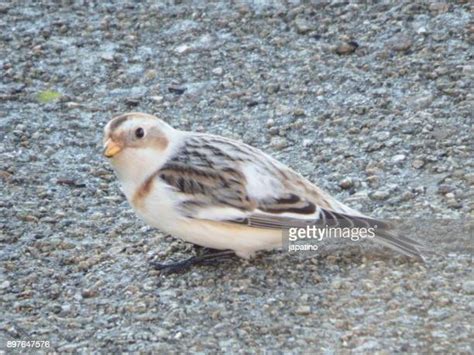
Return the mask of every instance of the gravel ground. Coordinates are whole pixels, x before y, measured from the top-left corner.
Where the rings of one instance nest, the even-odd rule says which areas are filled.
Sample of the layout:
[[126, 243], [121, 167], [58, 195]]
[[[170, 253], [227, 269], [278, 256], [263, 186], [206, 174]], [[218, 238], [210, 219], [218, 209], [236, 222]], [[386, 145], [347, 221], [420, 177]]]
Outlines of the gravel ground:
[[[266, 350], [297, 353], [400, 352], [473, 353], [474, 295], [472, 224], [473, 210], [473, 60], [474, 26], [469, 1], [446, 3], [396, 2], [389, 4], [355, 5], [340, 1], [317, 1], [315, 5], [278, 1], [256, 0], [229, 6], [224, 2], [167, 5], [155, 2], [70, 5], [68, 1], [29, 4], [1, 3], [0, 8], [0, 133], [1, 228], [0, 237], [0, 349], [5, 349], [7, 340], [49, 340], [55, 351], [140, 350], [153, 351], [250, 352]], [[424, 265], [380, 248], [361, 247], [361, 243], [328, 248], [311, 257], [280, 252], [264, 253], [252, 261], [231, 260], [220, 265], [197, 267], [184, 274], [164, 275], [150, 268], [150, 259], [168, 260], [184, 258], [194, 253], [193, 247], [145, 226], [131, 211], [108, 164], [101, 156], [102, 127], [114, 114], [137, 110], [156, 114], [180, 129], [205, 131], [240, 139], [272, 154], [353, 207], [382, 218], [402, 218], [411, 235], [433, 247], [439, 255], [432, 255]]]

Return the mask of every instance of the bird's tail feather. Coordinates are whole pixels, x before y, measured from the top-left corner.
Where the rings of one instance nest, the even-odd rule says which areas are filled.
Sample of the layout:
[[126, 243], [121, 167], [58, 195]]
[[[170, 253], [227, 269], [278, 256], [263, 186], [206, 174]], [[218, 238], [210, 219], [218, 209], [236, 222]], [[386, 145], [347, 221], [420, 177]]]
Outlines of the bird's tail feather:
[[428, 248], [419, 242], [397, 233], [393, 230], [394, 224], [362, 215], [349, 214], [321, 209], [321, 220], [325, 223], [329, 222], [340, 226], [363, 227], [369, 227], [376, 228], [374, 241], [378, 242], [380, 244], [399, 252], [403, 254], [424, 262], [425, 260], [423, 252], [427, 250]]
[[425, 261], [425, 257], [422, 252], [427, 248], [416, 241], [404, 236], [399, 236], [389, 231], [385, 230], [377, 230], [374, 240], [378, 243], [394, 250], [423, 262]]

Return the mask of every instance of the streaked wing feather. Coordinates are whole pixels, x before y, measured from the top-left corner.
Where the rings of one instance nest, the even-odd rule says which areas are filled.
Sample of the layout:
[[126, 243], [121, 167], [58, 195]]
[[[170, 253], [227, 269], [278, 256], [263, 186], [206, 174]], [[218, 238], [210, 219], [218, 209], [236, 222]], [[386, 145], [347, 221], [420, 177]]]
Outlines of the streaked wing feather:
[[[424, 248], [421, 244], [409, 238], [392, 234], [390, 230], [392, 226], [388, 223], [362, 215], [335, 201], [331, 205], [329, 196], [318, 196], [323, 193], [317, 188], [310, 190], [311, 200], [305, 197], [312, 185], [303, 178], [290, 170], [283, 172], [277, 162], [251, 147], [218, 137], [202, 136], [199, 140], [191, 141], [156, 174], [159, 178], [177, 191], [181, 196], [182, 201], [180, 205], [183, 214], [190, 218], [205, 219], [242, 224], [257, 228], [280, 229], [310, 225], [349, 227], [376, 227], [377, 241], [407, 255], [422, 258], [419, 249]], [[249, 189], [248, 178], [242, 168], [243, 164], [254, 164], [250, 171], [261, 175], [252, 178], [252, 185]], [[258, 179], [272, 184], [272, 190], [266, 193], [264, 184], [258, 185]], [[319, 205], [314, 201], [324, 201], [325, 205]], [[225, 209], [226, 213], [219, 213], [220, 208]], [[285, 181], [290, 177], [291, 182]]]

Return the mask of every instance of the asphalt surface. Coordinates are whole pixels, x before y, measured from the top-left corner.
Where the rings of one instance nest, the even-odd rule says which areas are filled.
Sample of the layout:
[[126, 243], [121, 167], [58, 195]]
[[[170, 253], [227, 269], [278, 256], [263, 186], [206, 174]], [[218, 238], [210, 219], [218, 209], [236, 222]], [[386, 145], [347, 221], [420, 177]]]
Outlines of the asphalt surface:
[[[186, 5], [146, 1], [139, 4], [117, 2], [78, 4], [41, 2], [36, 4], [7, 2], [0, 5], [0, 185], [0, 351], [12, 352], [11, 341], [44, 340], [56, 351], [131, 351], [178, 352], [373, 353], [413, 352], [472, 353], [474, 299], [473, 254], [473, 95], [472, 91], [474, 30], [471, 4], [465, 0], [447, 3], [400, 2], [365, 5], [333, 0], [307, 4], [266, 1]], [[131, 110], [156, 114], [177, 128], [214, 133], [241, 140], [270, 153], [352, 207], [379, 218], [400, 219], [402, 231], [427, 245], [432, 251], [424, 265], [367, 243], [333, 244], [312, 255], [267, 252], [250, 261], [234, 259], [195, 268], [181, 274], [165, 275], [151, 268], [151, 261], [179, 260], [195, 254], [193, 247], [147, 226], [135, 216], [121, 192], [117, 180], [101, 153], [102, 128], [112, 116]]]

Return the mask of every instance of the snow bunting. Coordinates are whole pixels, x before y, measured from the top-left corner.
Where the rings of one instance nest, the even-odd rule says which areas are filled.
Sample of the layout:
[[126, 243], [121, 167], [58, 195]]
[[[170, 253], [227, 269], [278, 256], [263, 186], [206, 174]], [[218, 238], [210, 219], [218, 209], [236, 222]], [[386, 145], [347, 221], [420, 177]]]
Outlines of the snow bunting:
[[121, 183], [123, 191], [135, 211], [146, 223], [174, 236], [198, 245], [219, 250], [231, 250], [240, 257], [249, 258], [258, 251], [282, 247], [282, 230], [297, 225], [317, 223], [323, 225], [330, 221], [348, 221], [351, 226], [378, 226], [375, 241], [410, 256], [421, 259], [420, 244], [408, 238], [394, 235], [385, 229], [388, 225], [383, 222], [364, 215], [344, 205], [291, 169], [259, 150], [246, 144], [219, 136], [177, 130], [154, 116], [142, 113], [127, 113], [114, 118], [105, 127], [104, 154], [110, 161]]

